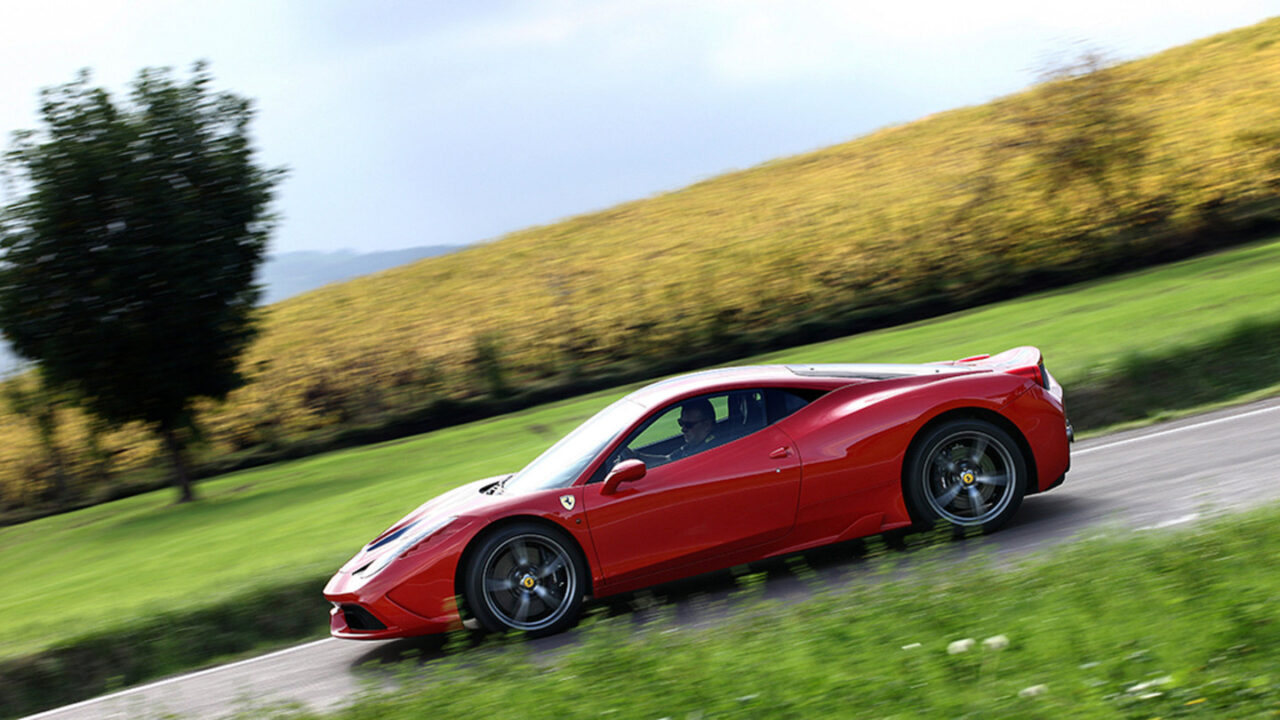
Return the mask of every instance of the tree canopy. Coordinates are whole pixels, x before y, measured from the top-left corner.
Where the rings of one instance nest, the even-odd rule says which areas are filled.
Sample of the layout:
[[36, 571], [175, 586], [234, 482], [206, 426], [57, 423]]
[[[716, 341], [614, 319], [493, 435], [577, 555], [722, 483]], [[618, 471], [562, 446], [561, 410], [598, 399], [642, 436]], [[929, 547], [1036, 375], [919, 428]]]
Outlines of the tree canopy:
[[231, 93], [211, 91], [208, 68], [198, 63], [186, 81], [166, 69], [140, 71], [124, 104], [118, 104], [83, 71], [74, 82], [41, 91], [41, 130], [18, 133], [6, 158], [20, 197], [7, 207], [0, 231], [0, 327], [20, 355], [38, 362], [47, 383], [73, 391], [89, 411], [113, 423], [143, 421], [159, 432], [170, 452], [183, 501], [193, 497], [183, 457], [193, 402], [198, 398], [221, 400], [243, 383], [238, 358], [257, 332], [255, 272], [264, 256], [272, 221], [267, 209], [283, 170], [258, 166], [250, 140], [251, 102]]

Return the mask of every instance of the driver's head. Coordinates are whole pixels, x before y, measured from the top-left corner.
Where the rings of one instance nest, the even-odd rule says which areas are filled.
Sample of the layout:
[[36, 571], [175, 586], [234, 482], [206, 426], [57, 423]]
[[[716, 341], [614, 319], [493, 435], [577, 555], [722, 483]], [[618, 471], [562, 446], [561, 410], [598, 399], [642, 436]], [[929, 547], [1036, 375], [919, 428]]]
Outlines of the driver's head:
[[687, 401], [682, 405], [679, 423], [686, 444], [697, 444], [703, 442], [714, 427], [714, 413], [710, 402], [706, 398]]

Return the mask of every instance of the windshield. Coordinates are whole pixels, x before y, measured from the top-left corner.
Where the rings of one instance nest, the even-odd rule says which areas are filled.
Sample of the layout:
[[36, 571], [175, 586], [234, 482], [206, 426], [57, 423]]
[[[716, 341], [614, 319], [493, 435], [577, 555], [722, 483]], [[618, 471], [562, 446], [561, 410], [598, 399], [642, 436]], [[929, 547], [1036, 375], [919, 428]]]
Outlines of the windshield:
[[643, 413], [644, 407], [630, 399], [623, 398], [606, 407], [574, 430], [538, 457], [504, 484], [504, 491], [520, 493], [570, 485], [600, 452]]

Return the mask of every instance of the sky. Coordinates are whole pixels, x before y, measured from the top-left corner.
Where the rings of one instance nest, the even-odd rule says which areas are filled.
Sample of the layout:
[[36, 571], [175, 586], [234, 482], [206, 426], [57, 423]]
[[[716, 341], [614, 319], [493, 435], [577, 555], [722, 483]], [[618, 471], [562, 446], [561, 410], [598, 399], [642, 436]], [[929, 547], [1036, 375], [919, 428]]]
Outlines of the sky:
[[290, 169], [274, 205], [281, 218], [272, 241], [273, 252], [352, 249], [361, 252], [489, 240], [511, 231], [671, 190], [728, 171], [819, 148], [953, 107], [981, 103], [1033, 84], [1041, 70], [1088, 47], [1127, 60], [1280, 14], [1280, 0], [1004, 2], [828, 2], [744, 0], [421, 0], [417, 2], [305, 0], [0, 0], [0, 134], [37, 126], [38, 88], [69, 82], [80, 68], [92, 69], [94, 82], [121, 96], [142, 67], [171, 66], [185, 74], [194, 60], [209, 60], [216, 87], [255, 99], [258, 114], [252, 128], [263, 163]]

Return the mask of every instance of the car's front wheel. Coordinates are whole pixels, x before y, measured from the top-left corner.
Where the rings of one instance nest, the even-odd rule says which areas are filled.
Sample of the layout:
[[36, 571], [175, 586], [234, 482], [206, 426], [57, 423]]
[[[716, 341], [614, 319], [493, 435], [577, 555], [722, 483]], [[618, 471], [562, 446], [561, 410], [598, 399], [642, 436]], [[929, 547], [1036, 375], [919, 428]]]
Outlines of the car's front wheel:
[[536, 523], [517, 523], [500, 529], [483, 538], [477, 550], [470, 554], [465, 573], [465, 598], [469, 609], [484, 628], [496, 632], [518, 630], [537, 636], [559, 632], [573, 625], [581, 610], [586, 582], [586, 569], [575, 544], [563, 533]]
[[991, 423], [977, 419], [959, 419], [945, 422], [932, 429], [916, 443], [907, 463], [904, 491], [914, 518], [929, 523], [942, 520], [958, 530], [980, 528], [985, 532], [992, 532], [1006, 525], [1020, 507], [1028, 479], [1027, 464], [1016, 442], [1006, 431]]

